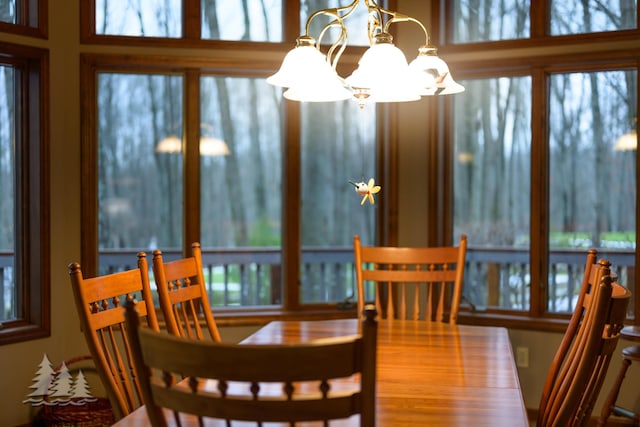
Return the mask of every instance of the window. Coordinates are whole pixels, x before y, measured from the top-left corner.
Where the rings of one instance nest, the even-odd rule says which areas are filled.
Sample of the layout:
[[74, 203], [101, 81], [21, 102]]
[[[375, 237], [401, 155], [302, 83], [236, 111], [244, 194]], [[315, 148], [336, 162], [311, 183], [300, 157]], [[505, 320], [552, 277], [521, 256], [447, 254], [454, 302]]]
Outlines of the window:
[[48, 13], [48, 0], [2, 0], [0, 3], [0, 31], [41, 38], [47, 38], [48, 34], [48, 23], [47, 19]]
[[150, 37], [180, 37], [182, 33], [182, 6], [180, 1], [146, 0], [148, 7], [141, 8], [139, 4], [128, 2], [124, 4], [119, 0], [95, 0], [95, 30], [96, 34], [107, 35]]
[[[83, 207], [83, 270], [88, 274], [101, 274], [130, 266], [137, 252], [160, 249], [168, 260], [183, 255], [194, 240], [202, 244], [205, 275], [216, 314], [275, 313], [302, 311], [331, 311], [345, 317], [353, 312], [339, 312], [336, 307], [348, 307], [355, 294], [352, 247], [353, 234], [360, 234], [367, 243], [376, 239], [376, 219], [384, 203], [363, 204], [352, 183], [375, 177], [379, 162], [375, 105], [360, 109], [356, 103], [301, 104], [285, 101], [279, 88], [267, 84], [264, 78], [276, 71], [293, 42], [274, 44], [284, 35], [282, 7], [287, 6], [286, 16], [307, 13], [291, 2], [240, 2], [233, 8], [212, 7], [215, 2], [203, 2], [201, 10], [191, 1], [184, 1], [184, 16], [201, 15], [201, 38], [194, 42], [192, 29], [182, 32], [180, 15], [166, 9], [181, 2], [160, 2], [111, 10], [117, 2], [98, 0], [90, 7], [84, 4], [83, 15], [95, 8], [95, 28], [82, 29], [93, 42], [108, 46], [126, 43], [162, 46], [163, 55], [135, 55], [86, 53], [82, 55], [83, 97], [89, 108], [83, 111], [84, 134], [90, 142], [83, 154]], [[160, 33], [147, 25], [144, 16], [161, 16]], [[265, 48], [276, 51], [271, 61], [254, 61]], [[186, 57], [183, 47], [196, 47]], [[178, 49], [166, 50], [169, 42]]]
[[48, 56], [47, 51], [9, 44], [0, 43], [1, 58], [0, 63], [0, 186], [3, 195], [0, 210], [0, 344], [10, 343], [48, 336], [50, 332], [49, 303], [49, 237], [48, 214], [48, 160], [47, 141], [43, 140], [47, 132], [46, 84]]
[[[301, 297], [302, 303], [323, 303], [355, 299], [355, 292], [353, 271], [349, 262], [353, 256], [353, 234], [359, 234], [364, 245], [375, 245], [375, 211], [380, 206], [365, 201], [366, 205], [361, 205], [362, 197], [355, 194], [355, 188], [349, 182], [366, 182], [376, 174], [375, 110], [371, 108], [360, 109], [356, 102], [301, 104], [302, 115], [301, 166], [302, 231], [303, 263]], [[341, 252], [343, 257], [337, 262], [319, 262], [325, 254], [337, 257]]]
[[[464, 295], [469, 301], [474, 321], [504, 322], [506, 318], [517, 326], [540, 325], [539, 319], [561, 318], [573, 310], [588, 248], [596, 248], [600, 258], [609, 259], [621, 283], [634, 293], [638, 286], [635, 273], [637, 232], [637, 145], [620, 149], [615, 143], [622, 135], [631, 134], [636, 144], [638, 61], [620, 41], [638, 39], [635, 1], [615, 3], [559, 1], [523, 2], [481, 1], [475, 9], [463, 0], [440, 3], [452, 21], [445, 23], [448, 43], [440, 49], [457, 58], [447, 62], [467, 91], [451, 100], [451, 126], [445, 137], [453, 143], [451, 195], [452, 234], [468, 233], [469, 239]], [[627, 315], [637, 323], [639, 299], [635, 296]], [[560, 36], [572, 34], [571, 40]]]
[[452, 28], [452, 43], [468, 43], [517, 39], [522, 39], [530, 37], [530, 22], [528, 18], [531, 0], [509, 0], [501, 2], [494, 1], [455, 0], [451, 4], [452, 21], [447, 23], [447, 28]]
[[577, 34], [632, 29], [637, 29], [637, 2], [633, 0], [624, 0], [617, 2], [603, 2], [596, 0], [583, 1], [571, 0], [551, 0], [550, 34], [555, 35]]
[[[455, 136], [454, 179], [454, 232], [457, 241], [460, 234], [467, 234], [470, 243], [476, 246], [497, 247], [513, 252], [512, 260], [504, 273], [496, 271], [494, 265], [474, 261], [474, 251], [468, 251], [469, 266], [466, 271], [465, 296], [478, 307], [494, 306], [527, 311], [530, 307], [528, 284], [530, 275], [527, 257], [530, 249], [531, 133], [531, 110], [530, 105], [531, 79], [528, 75], [461, 81], [465, 89], [465, 97], [454, 97]], [[499, 280], [499, 290], [487, 285], [489, 278], [497, 274], [504, 274], [509, 276]]]

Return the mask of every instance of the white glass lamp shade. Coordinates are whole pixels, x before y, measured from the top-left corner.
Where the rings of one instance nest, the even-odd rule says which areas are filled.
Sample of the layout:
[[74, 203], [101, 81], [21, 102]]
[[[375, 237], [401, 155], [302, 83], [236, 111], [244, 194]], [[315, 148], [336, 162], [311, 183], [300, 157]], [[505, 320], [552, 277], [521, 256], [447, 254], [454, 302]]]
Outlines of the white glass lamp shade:
[[344, 100], [352, 98], [352, 92], [346, 88], [335, 72], [331, 75], [320, 76], [314, 80], [310, 81], [306, 81], [292, 86], [284, 92], [283, 96], [289, 100], [305, 102], [327, 102]]
[[288, 88], [297, 84], [308, 77], [310, 73], [318, 72], [314, 69], [318, 67], [322, 68], [327, 67], [331, 70], [331, 68], [327, 62], [325, 56], [319, 50], [312, 46], [298, 46], [288, 52], [285, 57], [278, 72], [267, 78], [267, 83], [274, 85]]
[[633, 131], [620, 136], [617, 140], [614, 146], [614, 151], [622, 151], [637, 150], [637, 135], [636, 131]]
[[402, 51], [389, 42], [375, 42], [363, 55], [359, 62], [359, 66], [346, 80], [356, 93], [368, 94], [371, 101], [376, 102], [402, 102], [420, 100], [419, 88], [416, 81], [410, 73], [406, 58]]
[[454, 81], [447, 65], [442, 59], [437, 56], [436, 48], [429, 46], [419, 48], [419, 55], [408, 65], [412, 73], [419, 82], [421, 95], [445, 95], [459, 93], [465, 90], [463, 86]]
[[[227, 144], [223, 141], [219, 139], [205, 136], [200, 139], [199, 146], [199, 151], [201, 155], [208, 156], [213, 156], [226, 155], [230, 154]], [[175, 135], [172, 135], [161, 140], [156, 147], [156, 151], [162, 153], [182, 153], [182, 140]]]
[[177, 153], [181, 152], [182, 148], [182, 140], [175, 135], [171, 135], [161, 140], [156, 146], [156, 151], [162, 153]]
[[225, 156], [230, 154], [228, 146], [223, 140], [216, 138], [204, 136], [205, 137], [201, 137], [199, 145], [200, 154], [204, 156]]
[[288, 88], [284, 95], [287, 99], [306, 102], [327, 102], [348, 99], [352, 96], [351, 91], [347, 89], [335, 71], [327, 61], [326, 56], [313, 46], [304, 45], [298, 46], [287, 53], [279, 71], [267, 79], [267, 83]]

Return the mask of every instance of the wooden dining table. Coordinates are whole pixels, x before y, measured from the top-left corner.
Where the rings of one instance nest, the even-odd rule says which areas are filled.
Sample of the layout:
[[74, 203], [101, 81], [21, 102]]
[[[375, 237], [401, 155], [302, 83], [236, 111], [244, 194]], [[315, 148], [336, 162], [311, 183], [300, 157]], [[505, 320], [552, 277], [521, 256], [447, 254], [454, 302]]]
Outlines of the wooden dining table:
[[[376, 413], [377, 427], [412, 426], [466, 426], [516, 427], [529, 425], [508, 333], [505, 328], [480, 326], [454, 325], [421, 321], [397, 320], [392, 321], [380, 320], [378, 326]], [[354, 334], [358, 333], [358, 321], [354, 319], [313, 321], [274, 321], [263, 327], [243, 341], [243, 343], [262, 344], [292, 343]], [[150, 426], [144, 405], [118, 422], [117, 427]], [[330, 424], [337, 427], [359, 425], [359, 416]], [[172, 415], [167, 415], [168, 425], [175, 425]], [[256, 425], [251, 423], [239, 423], [233, 422], [233, 426]], [[211, 419], [211, 426], [226, 424]], [[188, 418], [181, 425], [191, 425]], [[194, 418], [193, 425], [198, 425]]]

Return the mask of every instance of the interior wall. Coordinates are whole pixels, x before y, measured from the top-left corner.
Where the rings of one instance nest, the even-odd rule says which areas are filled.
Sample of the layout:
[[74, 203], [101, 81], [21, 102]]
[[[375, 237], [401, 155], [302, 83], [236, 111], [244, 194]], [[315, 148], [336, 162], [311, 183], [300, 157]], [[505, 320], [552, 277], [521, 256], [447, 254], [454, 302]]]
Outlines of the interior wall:
[[48, 338], [0, 346], [0, 364], [4, 367], [0, 392], [0, 426], [15, 426], [29, 421], [33, 407], [22, 402], [31, 391], [32, 380], [45, 353], [53, 364], [58, 364], [65, 359], [88, 353], [79, 328], [68, 277], [67, 264], [80, 260], [80, 162], [79, 75], [79, 19], [78, 0], [64, 2], [66, 7], [59, 7], [55, 2], [49, 1], [49, 40], [37, 40], [0, 34], [1, 41], [32, 45], [50, 49], [50, 128], [51, 134], [49, 183], [51, 191], [51, 336]]

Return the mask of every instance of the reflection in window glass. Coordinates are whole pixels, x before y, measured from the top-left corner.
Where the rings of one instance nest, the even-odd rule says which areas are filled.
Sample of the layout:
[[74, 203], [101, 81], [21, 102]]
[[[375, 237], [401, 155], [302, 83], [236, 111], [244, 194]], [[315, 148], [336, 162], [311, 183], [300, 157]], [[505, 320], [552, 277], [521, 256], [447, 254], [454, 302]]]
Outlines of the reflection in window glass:
[[283, 0], [227, 0], [221, 1], [201, 0], [202, 14], [202, 39], [266, 42], [282, 42], [282, 18], [283, 14], [282, 10]]
[[98, 240], [99, 252], [135, 248], [146, 250], [175, 248], [182, 249], [182, 153], [166, 145], [167, 137], [182, 139], [182, 78], [177, 76], [134, 74], [100, 73], [98, 81], [98, 214], [99, 219]]
[[[454, 241], [458, 241], [460, 234], [467, 234], [470, 248], [467, 253], [468, 268], [465, 272], [464, 295], [478, 307], [491, 306], [517, 310], [527, 310], [529, 306], [529, 265], [530, 230], [531, 88], [531, 79], [527, 77], [502, 78], [464, 81], [460, 83], [466, 87], [465, 98], [453, 97], [455, 138], [454, 167]], [[486, 262], [485, 249], [489, 251], [500, 250], [500, 256], [491, 255], [489, 258], [500, 262]]]
[[[362, 197], [355, 192], [355, 188], [349, 181], [359, 182], [376, 176], [376, 134], [375, 109], [372, 105], [361, 110], [353, 100], [337, 103], [302, 103], [302, 161], [301, 165], [302, 183], [302, 235], [303, 255], [301, 271], [301, 298], [303, 303], [334, 302], [343, 300], [354, 295], [354, 282], [352, 269], [353, 255], [353, 235], [359, 234], [364, 245], [375, 245], [375, 214], [379, 204], [361, 203]], [[385, 191], [384, 187], [375, 199], [384, 198]]]
[[[344, 22], [347, 28], [349, 45], [369, 46], [369, 40], [367, 32], [368, 10], [363, 1], [360, 1], [354, 12]], [[300, 1], [300, 17], [301, 27], [300, 34], [304, 34], [307, 20], [315, 11], [322, 9], [341, 7], [349, 4], [349, 1], [339, 0], [317, 0], [313, 1], [305, 0]], [[333, 20], [328, 15], [317, 15], [311, 22], [309, 31], [309, 35], [318, 40], [323, 27]], [[337, 39], [340, 33], [338, 28], [332, 28], [322, 37], [322, 44], [329, 45], [334, 43]], [[410, 23], [405, 25], [414, 25]]]
[[182, 0], [145, 0], [136, 2], [117, 0], [96, 0], [96, 34], [103, 35], [135, 36], [144, 37], [166, 37], [177, 38], [182, 36]]
[[16, 0], [0, 0], [0, 22], [4, 22], [13, 24], [17, 24], [16, 4]]
[[15, 131], [16, 115], [15, 106], [15, 71], [12, 67], [0, 66], [0, 193], [2, 197], [0, 204], [0, 321], [17, 319], [19, 306], [18, 294], [15, 278], [15, 238], [16, 226], [15, 219], [16, 195], [15, 142], [16, 138]]
[[598, 0], [551, 0], [550, 35], [578, 34], [629, 29], [637, 28], [636, 16], [637, 12], [636, 0], [604, 1]]
[[[550, 216], [549, 245], [551, 253], [567, 254], [578, 251], [583, 264], [585, 251], [592, 247], [598, 250], [599, 256], [612, 262], [622, 284], [633, 287], [624, 261], [618, 258], [621, 253], [634, 254], [636, 246], [636, 147], [618, 148], [615, 144], [620, 136], [630, 132], [637, 113], [636, 87], [637, 71], [609, 71], [603, 72], [559, 74], [550, 77], [550, 127], [549, 134], [550, 156]], [[563, 274], [550, 277], [548, 307], [549, 311], [569, 311], [579, 290], [580, 272], [568, 270]], [[550, 266], [550, 275], [556, 267], [552, 258]]]
[[283, 303], [280, 276], [282, 180], [281, 94], [279, 89], [267, 84], [265, 79], [218, 77], [202, 77], [201, 82], [201, 115], [202, 119], [200, 147], [201, 161], [201, 241], [207, 276], [212, 276], [212, 295], [210, 299], [213, 306], [243, 305], [274, 305]]
[[530, 38], [530, 0], [486, 0], [482, 1], [472, 0], [453, 0], [453, 26], [452, 35], [454, 43], [467, 43]]

